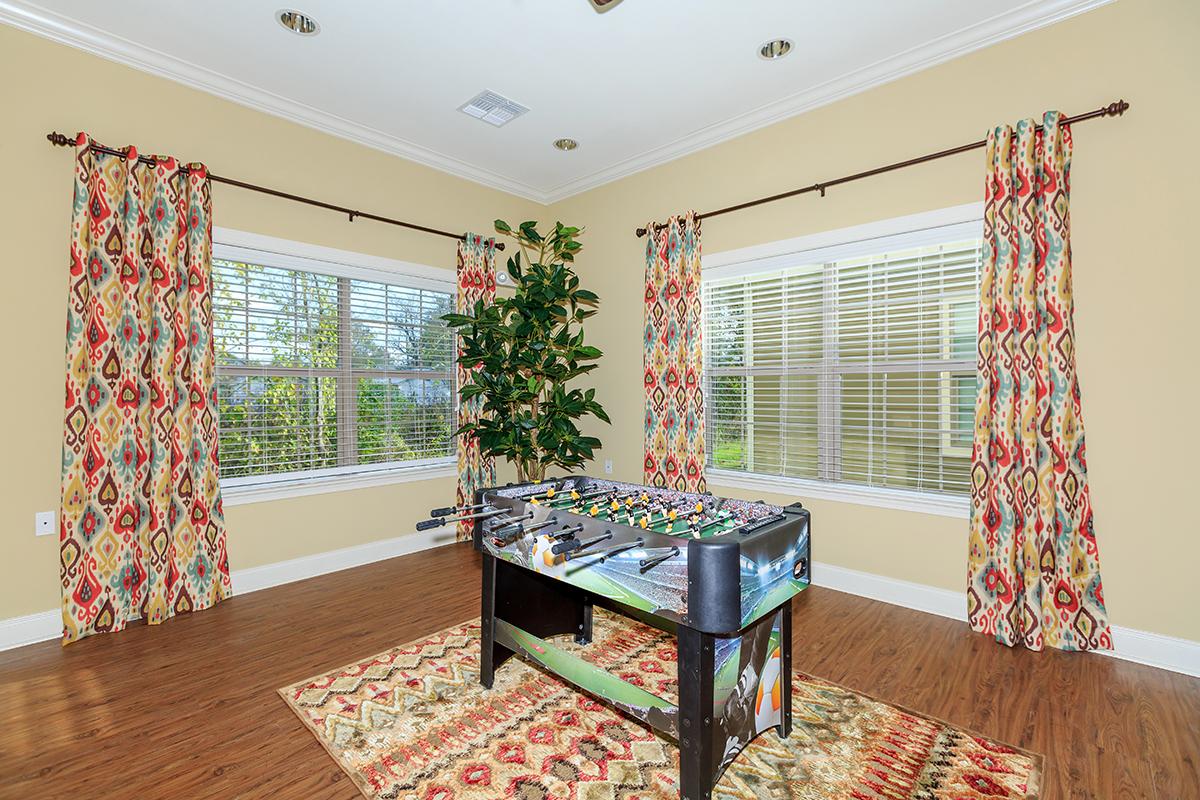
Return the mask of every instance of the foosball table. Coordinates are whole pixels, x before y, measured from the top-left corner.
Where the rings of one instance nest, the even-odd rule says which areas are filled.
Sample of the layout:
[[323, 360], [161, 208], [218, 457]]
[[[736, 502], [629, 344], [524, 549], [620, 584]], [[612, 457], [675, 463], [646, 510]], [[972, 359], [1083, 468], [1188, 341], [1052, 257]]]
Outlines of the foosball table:
[[[791, 599], [810, 583], [810, 515], [798, 502], [786, 507], [586, 477], [566, 478], [480, 490], [469, 507], [437, 509], [419, 529], [465, 519], [474, 520], [474, 545], [483, 555], [481, 684], [492, 687], [496, 668], [513, 655], [529, 660], [679, 742], [681, 799], [707, 800], [724, 770], [753, 738], [772, 727], [785, 739], [791, 729]], [[546, 639], [570, 633], [580, 645], [591, 641], [593, 608], [597, 603], [674, 634], [678, 650], [678, 700], [674, 703], [624, 681]]]

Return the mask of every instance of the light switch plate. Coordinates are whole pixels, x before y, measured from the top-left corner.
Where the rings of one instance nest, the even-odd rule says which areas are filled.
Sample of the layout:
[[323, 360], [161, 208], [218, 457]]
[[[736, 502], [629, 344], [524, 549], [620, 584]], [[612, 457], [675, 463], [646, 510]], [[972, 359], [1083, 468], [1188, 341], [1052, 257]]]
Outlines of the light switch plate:
[[611, 459], [606, 459], [604, 463], [604, 470], [605, 474], [612, 474], [613, 470], [613, 463]]
[[52, 511], [44, 511], [35, 513], [35, 535], [40, 536], [51, 535], [55, 532], [56, 512]]

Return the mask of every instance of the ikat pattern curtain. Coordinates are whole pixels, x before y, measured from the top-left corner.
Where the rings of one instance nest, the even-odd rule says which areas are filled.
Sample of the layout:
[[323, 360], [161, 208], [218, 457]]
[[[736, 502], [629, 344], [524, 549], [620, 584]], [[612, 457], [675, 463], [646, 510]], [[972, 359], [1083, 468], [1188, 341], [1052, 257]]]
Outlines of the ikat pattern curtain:
[[[482, 302], [486, 307], [494, 302], [496, 290], [495, 269], [495, 240], [468, 233], [458, 245], [456, 270], [457, 282], [456, 313], [471, 314], [477, 302]], [[461, 435], [457, 438], [457, 459], [459, 478], [456, 494], [456, 506], [461, 507], [473, 504], [476, 489], [495, 486], [496, 478], [494, 458], [482, 456], [475, 436]], [[480, 419], [485, 398], [478, 396], [465, 400], [459, 399], [458, 426]], [[464, 521], [457, 524], [457, 540], [470, 540], [474, 521]], [[463, 386], [470, 380], [471, 370], [460, 363], [457, 367], [457, 386]]]
[[64, 644], [95, 633], [121, 630], [138, 617], [156, 625], [176, 614], [208, 608], [231, 594], [218, 466], [218, 432], [212, 331], [210, 183], [204, 166], [185, 167], [170, 157], [143, 164], [132, 146], [123, 157], [98, 152], [84, 133], [77, 140], [67, 313], [65, 420], [61, 472], [60, 555]]
[[973, 454], [968, 570], [968, 618], [973, 628], [1011, 646], [1019, 643], [1036, 651], [1048, 646], [1069, 650], [1111, 649], [1112, 643], [1102, 589], [1098, 551], [1088, 485], [1080, 390], [1075, 366], [1069, 201], [1072, 139], [1058, 112], [1047, 112], [1041, 127], [1032, 119], [995, 129], [988, 134], [984, 232], [984, 255], [978, 333], [978, 387]]
[[665, 225], [647, 224], [644, 312], [644, 379], [645, 401], [644, 440], [644, 484], [690, 491], [705, 490], [704, 400], [702, 386], [701, 229], [694, 211], [672, 218]]

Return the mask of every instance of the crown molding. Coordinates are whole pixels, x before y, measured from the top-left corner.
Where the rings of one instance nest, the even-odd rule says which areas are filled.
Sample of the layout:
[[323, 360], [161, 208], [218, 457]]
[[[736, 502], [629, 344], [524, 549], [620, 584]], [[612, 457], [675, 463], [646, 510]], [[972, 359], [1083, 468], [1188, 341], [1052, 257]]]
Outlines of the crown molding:
[[1022, 6], [846, 74], [820, 85], [759, 107], [736, 117], [698, 130], [670, 143], [647, 151], [606, 168], [547, 190], [544, 202], [553, 203], [647, 169], [688, 155], [781, 121], [804, 113], [1011, 38], [1108, 4], [1115, 0], [1031, 0]]
[[226, 99], [239, 104], [541, 204], [549, 204], [698, 151], [1027, 32], [1044, 27], [1107, 4], [1114, 0], [1031, 0], [1021, 6], [809, 89], [693, 132], [670, 143], [646, 151], [598, 171], [554, 187], [540, 188], [392, 135], [297, 102], [233, 78], [76, 21], [23, 0], [0, 0], [0, 22]]
[[523, 198], [544, 203], [544, 192], [520, 181], [341, 117], [303, 104], [157, 50], [133, 42], [22, 0], [0, 0], [0, 21], [11, 26], [139, 70], [200, 90], [258, 111], [263, 112]]

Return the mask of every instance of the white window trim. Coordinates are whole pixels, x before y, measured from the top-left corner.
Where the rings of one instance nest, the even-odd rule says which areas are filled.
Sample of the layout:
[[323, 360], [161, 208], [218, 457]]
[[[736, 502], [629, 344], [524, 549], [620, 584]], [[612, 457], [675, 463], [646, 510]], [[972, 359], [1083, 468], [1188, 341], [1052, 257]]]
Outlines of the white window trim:
[[[983, 202], [962, 205], [710, 254], [702, 255], [702, 280], [709, 280], [754, 274], [806, 263], [822, 263], [869, 255], [883, 250], [915, 247], [947, 241], [980, 237], [982, 232]], [[706, 475], [710, 483], [751, 491], [825, 500], [966, 519], [969, 515], [969, 496], [868, 486], [850, 483], [767, 475], [707, 467]]]
[[978, 202], [802, 236], [795, 238], [702, 255], [703, 279], [719, 279], [782, 269], [805, 263], [819, 263], [875, 254], [883, 250], [923, 246], [960, 238], [979, 238], [982, 232], [983, 202]]
[[338, 249], [227, 228], [215, 227], [213, 233], [213, 259], [253, 261], [265, 252], [273, 256], [271, 266], [275, 266], [362, 280], [392, 283], [402, 281], [403, 285], [453, 293], [456, 289], [455, 270]]
[[[949, 431], [953, 421], [956, 401], [955, 384], [955, 376], [962, 373], [946, 372], [939, 375], [939, 426], [945, 431]], [[966, 301], [975, 302], [974, 298], [968, 299], [964, 294], [956, 297], [944, 297], [942, 303], [942, 320], [945, 327], [947, 344], [944, 350], [946, 357], [950, 359], [953, 355], [950, 351], [952, 346], [954, 318], [953, 307]], [[970, 457], [972, 453], [972, 446], [954, 445], [952, 439], [952, 433], [944, 432], [940, 437], [940, 449], [943, 454], [960, 457]]]
[[412, 482], [457, 477], [457, 468], [453, 458], [428, 460], [417, 462], [398, 462], [394, 465], [383, 464], [374, 469], [351, 467], [334, 468], [312, 472], [331, 473], [321, 475], [294, 473], [277, 476], [264, 476], [273, 479], [264, 481], [255, 476], [221, 480], [222, 501], [225, 506], [233, 506], [312, 495]]
[[[453, 270], [332, 248], [227, 228], [214, 227], [212, 258], [260, 263], [264, 252], [272, 255], [270, 265], [361, 280], [390, 283], [451, 293], [456, 293], [456, 278]], [[222, 500], [225, 507], [325, 493], [457, 476], [456, 459], [451, 456], [445, 458], [351, 466], [259, 476], [248, 476], [221, 479]]]
[[969, 516], [970, 501], [968, 497], [936, 493], [867, 486], [843, 482], [829, 482], [817, 480], [765, 475], [709, 467], [704, 474], [710, 486], [716, 485], [785, 496], [803, 501], [810, 499], [824, 500], [965, 519]]

